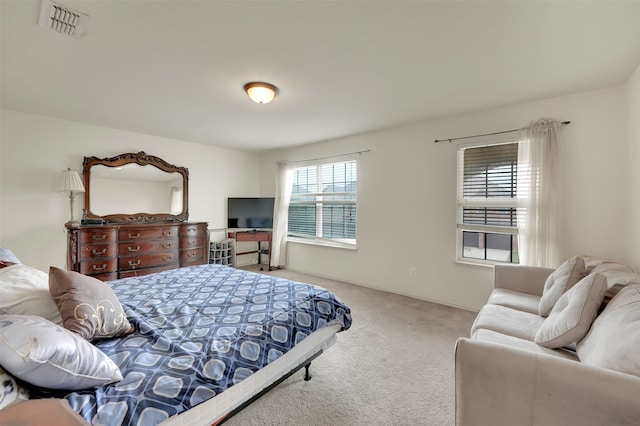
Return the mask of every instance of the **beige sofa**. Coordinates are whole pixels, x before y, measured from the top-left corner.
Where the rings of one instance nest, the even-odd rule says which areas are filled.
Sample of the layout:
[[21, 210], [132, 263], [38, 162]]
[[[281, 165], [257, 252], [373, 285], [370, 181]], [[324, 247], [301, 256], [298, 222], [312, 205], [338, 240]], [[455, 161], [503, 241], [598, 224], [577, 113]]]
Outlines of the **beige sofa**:
[[487, 304], [481, 309], [471, 329], [470, 338], [460, 338], [455, 346], [456, 426], [577, 425], [640, 425], [640, 276], [624, 265], [585, 256], [578, 256], [567, 261], [556, 270], [514, 265], [495, 266], [494, 289]]

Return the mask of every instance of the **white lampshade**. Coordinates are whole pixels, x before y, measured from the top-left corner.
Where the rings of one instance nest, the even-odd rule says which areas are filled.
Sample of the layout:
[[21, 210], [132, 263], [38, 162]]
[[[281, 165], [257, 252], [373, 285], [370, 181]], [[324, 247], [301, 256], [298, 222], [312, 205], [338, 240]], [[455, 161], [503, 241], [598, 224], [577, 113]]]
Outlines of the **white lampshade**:
[[250, 98], [250, 99], [257, 103], [264, 104], [271, 102], [279, 91], [277, 87], [268, 83], [260, 82], [252, 82], [245, 84], [244, 89]]
[[85, 192], [82, 180], [78, 172], [68, 169], [65, 171], [63, 171], [60, 177], [59, 183], [57, 191], [60, 192], [70, 191], [73, 192]]

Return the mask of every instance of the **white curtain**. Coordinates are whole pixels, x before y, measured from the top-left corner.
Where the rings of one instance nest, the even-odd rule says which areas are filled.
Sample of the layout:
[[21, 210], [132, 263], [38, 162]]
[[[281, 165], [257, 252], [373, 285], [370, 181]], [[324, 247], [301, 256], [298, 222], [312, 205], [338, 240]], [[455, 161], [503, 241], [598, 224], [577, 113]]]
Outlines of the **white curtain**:
[[271, 254], [271, 267], [279, 267], [285, 265], [287, 257], [286, 250], [288, 227], [288, 211], [291, 198], [293, 182], [293, 166], [291, 162], [287, 161], [279, 161], [277, 164], [279, 169], [276, 179], [276, 191], [274, 205], [274, 215]]
[[557, 137], [560, 124], [547, 117], [533, 122], [527, 127], [520, 131], [519, 139], [517, 179], [519, 247], [520, 264], [553, 268], [557, 267], [559, 260], [559, 254], [557, 236], [559, 188], [558, 167], [558, 148]]
[[178, 187], [170, 187], [170, 210], [171, 214], [179, 214], [183, 211], [182, 204], [182, 188]]

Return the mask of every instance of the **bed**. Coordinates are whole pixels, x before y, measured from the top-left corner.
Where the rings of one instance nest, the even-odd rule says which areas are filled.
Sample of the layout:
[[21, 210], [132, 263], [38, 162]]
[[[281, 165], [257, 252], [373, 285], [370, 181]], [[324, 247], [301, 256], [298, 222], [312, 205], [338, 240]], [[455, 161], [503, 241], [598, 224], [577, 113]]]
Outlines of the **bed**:
[[332, 292], [316, 286], [214, 264], [180, 268], [139, 277], [116, 280], [108, 283], [122, 305], [126, 318], [135, 330], [121, 337], [94, 340], [93, 344], [116, 364], [122, 375], [121, 380], [92, 389], [69, 391], [28, 386], [30, 399], [63, 398], [90, 424], [111, 425], [209, 425], [222, 423], [257, 397], [302, 367], [308, 367], [311, 361], [335, 343], [337, 333], [348, 329], [351, 325], [351, 310]]

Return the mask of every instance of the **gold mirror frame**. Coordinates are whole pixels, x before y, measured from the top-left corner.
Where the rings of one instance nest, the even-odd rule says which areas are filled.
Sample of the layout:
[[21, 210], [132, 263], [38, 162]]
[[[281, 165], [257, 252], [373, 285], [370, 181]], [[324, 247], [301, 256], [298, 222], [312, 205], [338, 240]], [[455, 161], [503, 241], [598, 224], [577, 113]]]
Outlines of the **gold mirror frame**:
[[[110, 158], [84, 157], [83, 166], [84, 184], [85, 188], [83, 217], [86, 219], [101, 219], [106, 223], [153, 223], [176, 222], [186, 222], [188, 218], [188, 169], [184, 167], [180, 167], [170, 164], [158, 157], [146, 154], [142, 151], [137, 153], [126, 153]], [[169, 173], [177, 172], [183, 176], [183, 183], [182, 212], [178, 214], [161, 213], [157, 214], [146, 213], [97, 215], [92, 212], [90, 204], [91, 190], [90, 184], [91, 180], [91, 168], [96, 165], [103, 165], [107, 167], [119, 167], [128, 164], [137, 164], [142, 166], [151, 165], [162, 171]]]

